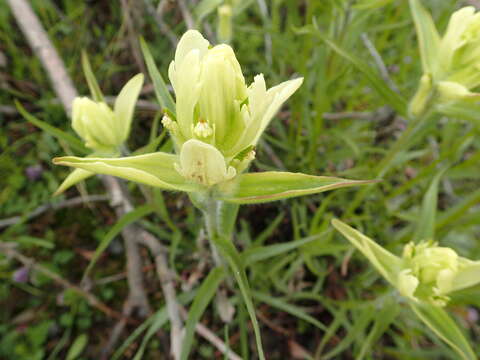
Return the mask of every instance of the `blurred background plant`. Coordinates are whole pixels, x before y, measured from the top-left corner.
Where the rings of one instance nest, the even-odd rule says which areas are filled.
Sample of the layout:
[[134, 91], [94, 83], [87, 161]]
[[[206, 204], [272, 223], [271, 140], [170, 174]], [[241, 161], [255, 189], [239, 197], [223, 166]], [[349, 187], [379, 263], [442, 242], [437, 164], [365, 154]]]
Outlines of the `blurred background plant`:
[[[384, 181], [359, 194], [356, 189], [250, 207], [241, 207], [235, 243], [239, 249], [252, 251], [268, 245], [285, 246], [275, 252], [252, 258], [248, 271], [268, 359], [459, 359], [457, 355], [416, 317], [412, 317], [399, 296], [328, 223], [337, 216], [397, 254], [413, 238], [417, 239], [424, 224], [435, 230], [435, 240], [469, 259], [480, 259], [479, 127], [456, 112], [427, 123], [408, 139], [407, 150], [387, 156], [408, 126], [407, 104], [416, 91], [422, 71], [413, 21], [407, 1], [306, 1], [288, 0], [118, 1], [31, 0], [31, 4], [54, 43], [81, 95], [89, 93], [80, 65], [82, 48], [88, 53], [95, 74], [109, 103], [130, 77], [139, 72], [147, 73], [138, 37], [143, 36], [164, 79], [178, 39], [187, 28], [199, 28], [212, 43], [222, 40], [232, 44], [248, 82], [258, 73], [263, 73], [271, 86], [291, 77], [304, 76], [305, 83], [277, 116], [260, 143], [253, 170], [283, 170], [365, 179], [382, 175]], [[128, 291], [125, 275], [124, 245], [110, 227], [119, 222], [106, 200], [101, 182], [97, 177], [55, 199], [50, 198], [70, 170], [52, 166], [50, 158], [71, 152], [69, 145], [28, 123], [13, 104], [15, 99], [37, 118], [73, 135], [70, 122], [50, 85], [40, 62], [19, 30], [6, 1], [0, 3], [0, 241], [18, 244], [15, 250], [35, 260], [34, 264], [3, 256], [0, 260], [0, 359], [95, 359], [111, 338]], [[186, 304], [212, 265], [205, 260], [207, 249], [200, 217], [184, 195], [157, 192], [152, 196], [163, 201], [163, 209], [139, 221], [168, 247], [168, 264], [176, 273], [175, 282], [180, 302]], [[230, 302], [208, 307], [201, 322], [244, 359], [255, 358], [255, 343], [238, 296], [228, 284], [220, 288]], [[167, 353], [169, 328], [164, 313], [158, 312], [153, 317], [129, 316], [114, 358], [154, 359]], [[139, 149], [155, 138], [163, 151], [173, 149], [159, 123], [161, 115], [150, 80], [141, 92], [127, 148]], [[477, 286], [451, 299], [448, 307], [476, 353], [480, 353]], [[451, 13], [462, 5], [480, 6], [476, 1], [454, 1], [424, 0], [440, 33], [444, 33]], [[85, 294], [58, 281], [78, 285], [97, 248], [106, 239], [112, 240], [91, 273], [91, 283], [81, 288], [117, 312], [99, 311]], [[148, 254], [141, 252], [145, 285], [153, 309], [164, 309], [165, 299]], [[193, 359], [223, 358], [214, 345], [201, 338], [195, 338], [191, 355]], [[142, 187], [127, 185], [136, 203], [143, 203]], [[234, 304], [236, 310], [229, 323], [225, 319]], [[437, 177], [437, 187], [426, 195]]]

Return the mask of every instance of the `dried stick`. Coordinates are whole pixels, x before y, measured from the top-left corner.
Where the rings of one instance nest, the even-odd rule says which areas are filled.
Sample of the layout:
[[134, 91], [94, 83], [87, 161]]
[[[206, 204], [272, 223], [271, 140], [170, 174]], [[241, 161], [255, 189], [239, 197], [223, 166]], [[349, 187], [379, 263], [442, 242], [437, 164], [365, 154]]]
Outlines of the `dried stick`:
[[188, 29], [193, 29], [195, 26], [195, 24], [192, 16], [189, 9], [184, 0], [177, 0], [177, 3], [178, 5], [183, 18], [186, 24]]
[[106, 314], [107, 316], [123, 320], [129, 323], [137, 324], [137, 322], [125, 317], [121, 314], [107, 306], [94, 295], [75, 285], [66, 280], [56, 273], [41, 265], [36, 263], [34, 260], [22, 254], [15, 249], [16, 244], [7, 242], [0, 242], [0, 252], [4, 253], [8, 257], [14, 258], [20, 262], [25, 266], [46, 276], [65, 288], [73, 291], [87, 300], [89, 304]]
[[22, 31], [27, 38], [31, 47], [38, 56], [47, 72], [56, 94], [60, 99], [67, 113], [71, 113], [72, 100], [77, 94], [72, 82], [66, 70], [64, 63], [57, 53], [53, 45], [50, 41], [39, 20], [26, 0], [7, 0], [17, 22]]
[[400, 93], [398, 88], [390, 77], [389, 72], [381, 56], [378, 52], [374, 45], [370, 40], [366, 33], [361, 34], [361, 38], [365, 46], [368, 50], [373, 58], [378, 68], [383, 79], [390, 88], [392, 90], [397, 93]]
[[50, 210], [58, 210], [64, 208], [75, 206], [90, 202], [107, 201], [110, 197], [106, 195], [89, 195], [91, 196], [81, 197], [81, 196], [70, 199], [57, 203], [48, 203], [40, 206], [28, 214], [23, 216], [16, 216], [0, 220], [0, 229], [6, 227], [17, 224], [23, 221], [27, 221], [42, 214]]

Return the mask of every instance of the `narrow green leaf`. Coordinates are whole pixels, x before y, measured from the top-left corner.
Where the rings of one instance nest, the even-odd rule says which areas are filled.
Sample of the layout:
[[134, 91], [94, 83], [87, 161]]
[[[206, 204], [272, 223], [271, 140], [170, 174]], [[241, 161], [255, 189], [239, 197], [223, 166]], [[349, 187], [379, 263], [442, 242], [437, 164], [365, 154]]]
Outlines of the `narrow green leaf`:
[[142, 342], [133, 360], [141, 360], [145, 351], [147, 345], [150, 339], [167, 323], [169, 319], [168, 312], [165, 306], [155, 314], [151, 325], [142, 341]]
[[142, 218], [155, 211], [155, 207], [151, 204], [147, 204], [139, 207], [135, 209], [121, 217], [109, 231], [101, 241], [87, 267], [82, 278], [86, 278], [98, 260], [101, 255], [105, 250], [113, 239], [128, 225]]
[[246, 266], [252, 265], [256, 262], [262, 261], [272, 257], [277, 256], [296, 249], [315, 240], [319, 239], [319, 235], [314, 235], [301, 240], [291, 241], [287, 243], [281, 244], [276, 244], [265, 246], [260, 246], [245, 250], [241, 255]]
[[375, 348], [375, 344], [382, 336], [390, 326], [395, 320], [399, 312], [400, 308], [398, 302], [391, 298], [384, 304], [383, 304], [381, 309], [375, 311], [375, 319], [370, 331], [356, 359], [357, 360], [361, 360], [365, 358], [368, 354], [372, 354]]
[[437, 58], [439, 54], [438, 51], [439, 50], [440, 38], [432, 18], [428, 11], [424, 8], [419, 0], [410, 0], [410, 6], [414, 21], [417, 33], [422, 64], [424, 73], [433, 74], [434, 72], [434, 65], [438, 60]]
[[445, 167], [437, 173], [437, 174], [433, 179], [427, 191], [424, 196], [421, 210], [413, 240], [416, 241], [431, 239], [434, 239], [435, 223], [437, 208], [438, 188], [441, 178], [447, 169], [447, 167]]
[[93, 100], [97, 102], [105, 102], [105, 100], [99, 85], [93, 72], [91, 66], [88, 56], [85, 50], [82, 50], [81, 58], [83, 71], [89, 87], [91, 95]]
[[37, 246], [49, 249], [53, 249], [55, 247], [53, 242], [40, 238], [27, 235], [23, 235], [16, 238], [15, 237], [15, 242], [17, 242], [23, 245], [28, 246]]
[[308, 175], [300, 173], [280, 172], [263, 172], [259, 173], [250, 173], [239, 175], [237, 181], [232, 184], [228, 184], [222, 189], [225, 193], [221, 195], [221, 200], [233, 203], [242, 204], [252, 204], [272, 201], [300, 196], [315, 194], [335, 189], [375, 183], [377, 181], [367, 181], [350, 180], [332, 177], [318, 176]]
[[88, 154], [90, 151], [83, 144], [79, 139], [74, 136], [55, 127], [37, 118], [31, 114], [17, 101], [15, 101], [16, 106], [21, 115], [28, 121], [34, 125], [60, 140], [63, 140], [75, 150], [81, 154]]
[[149, 317], [130, 334], [127, 339], [123, 341], [119, 348], [113, 354], [111, 358], [111, 360], [118, 360], [127, 349], [141, 334], [142, 333], [150, 327], [155, 320], [157, 316], [157, 314], [155, 314]]
[[359, 71], [363, 74], [374, 89], [383, 97], [385, 102], [390, 105], [400, 114], [405, 116], [407, 113], [407, 102], [402, 96], [391, 89], [381, 77], [381, 76], [359, 58], [350, 52], [343, 48], [337, 43], [317, 28], [316, 34], [339, 55], [350, 63]]
[[239, 287], [253, 326], [257, 346], [258, 354], [260, 360], [265, 360], [265, 357], [263, 349], [260, 330], [256, 316], [254, 304], [253, 304], [251, 291], [245, 271], [244, 265], [240, 255], [233, 244], [227, 239], [216, 237], [213, 240], [223, 256], [226, 258]]
[[166, 84], [156, 66], [153, 58], [147, 44], [141, 36], [140, 43], [149, 74], [153, 82], [155, 92], [157, 99], [160, 104], [162, 108], [166, 108], [169, 111], [174, 114], [176, 113], [175, 108], [175, 104], [172, 97], [169, 92]]
[[[111, 360], [118, 360], [131, 344], [148, 328], [148, 330], [143, 339], [134, 359], [139, 360], [143, 357], [143, 354], [149, 341], [169, 320], [168, 313], [165, 305], [162, 308], [148, 318], [132, 332], [132, 333], [113, 354]], [[177, 299], [180, 304], [185, 305], [189, 303], [193, 298], [194, 292], [189, 292], [180, 294]]]
[[216, 292], [221, 282], [225, 276], [224, 268], [213, 268], [210, 272], [206, 279], [202, 283], [194, 299], [191, 307], [189, 311], [187, 320], [185, 326], [185, 336], [183, 340], [181, 356], [181, 360], [187, 360], [192, 347], [195, 328], [197, 324]]
[[253, 295], [257, 300], [265, 303], [282, 311], [289, 313], [294, 316], [312, 324], [313, 325], [324, 331], [327, 331], [327, 327], [316, 319], [311, 316], [307, 313], [301, 308], [295, 305], [290, 304], [279, 298], [258, 292], [253, 292]]
[[64, 180], [56, 191], [55, 190], [54, 196], [58, 195], [62, 193], [72, 186], [90, 177], [95, 175], [96, 174], [82, 169], [74, 169]]
[[85, 348], [88, 342], [88, 335], [86, 334], [82, 334], [78, 336], [77, 336], [69, 350], [66, 357], [66, 360], [74, 360], [78, 358]]
[[480, 109], [480, 105], [476, 102], [458, 101], [460, 102], [454, 102], [443, 104], [437, 105], [435, 108], [436, 111], [447, 116], [465, 120], [472, 122], [476, 127], [480, 129], [480, 119], [479, 115]]
[[414, 313], [439, 337], [444, 341], [465, 360], [476, 360], [478, 359], [461, 331], [456, 323], [446, 312], [443, 308], [425, 304], [417, 304], [410, 301], [410, 305]]

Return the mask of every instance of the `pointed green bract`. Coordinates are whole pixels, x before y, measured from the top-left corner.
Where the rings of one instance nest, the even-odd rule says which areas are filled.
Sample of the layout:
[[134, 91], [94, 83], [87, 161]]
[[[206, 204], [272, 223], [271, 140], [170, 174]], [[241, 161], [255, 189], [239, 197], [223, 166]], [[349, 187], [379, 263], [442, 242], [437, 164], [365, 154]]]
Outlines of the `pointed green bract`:
[[480, 86], [480, 73], [478, 69], [478, 58], [480, 54], [480, 13], [472, 6], [468, 6], [455, 11], [451, 16], [445, 33], [440, 37], [430, 14], [422, 5], [420, 0], [410, 0], [410, 6], [416, 28], [423, 69], [423, 73], [416, 93], [410, 103], [409, 110], [411, 115], [419, 117], [433, 108], [437, 112], [450, 115], [444, 110], [452, 105], [468, 106], [472, 101], [478, 101], [480, 94], [471, 91]]
[[229, 202], [241, 204], [252, 204], [272, 201], [307, 195], [315, 194], [330, 190], [347, 187], [370, 184], [376, 181], [364, 181], [348, 180], [334, 177], [316, 176], [299, 173], [281, 172], [275, 172], [267, 172], [243, 174], [239, 176], [236, 182], [231, 182], [223, 184], [219, 188], [224, 191], [220, 196], [222, 200]]
[[402, 295], [416, 302], [439, 306], [445, 306], [450, 300], [448, 296], [451, 292], [463, 289], [480, 283], [480, 262], [471, 260], [461, 257], [451, 248], [438, 246], [433, 240], [423, 241], [416, 244], [412, 242], [406, 245], [401, 258], [392, 254], [369, 238], [358, 231], [338, 220], [334, 219], [331, 224], [344, 235], [357, 249], [361, 251], [386, 280], [399, 290]]
[[176, 190], [189, 192], [198, 190], [198, 186], [190, 183], [174, 169], [174, 163], [178, 161], [178, 157], [174, 155], [160, 152], [136, 156], [112, 159], [113, 158], [91, 158], [63, 157], [52, 159], [55, 164], [74, 167], [101, 174], [116, 176], [129, 180], [169, 190]]
[[67, 190], [67, 189], [88, 178], [95, 175], [95, 173], [78, 168], [72, 171], [62, 183], [53, 195], [55, 196], [60, 194]]
[[358, 231], [344, 223], [336, 219], [332, 219], [332, 225], [348, 239], [372, 264], [388, 282], [397, 287], [397, 273], [402, 270], [402, 261], [400, 257], [394, 255], [372, 240]]

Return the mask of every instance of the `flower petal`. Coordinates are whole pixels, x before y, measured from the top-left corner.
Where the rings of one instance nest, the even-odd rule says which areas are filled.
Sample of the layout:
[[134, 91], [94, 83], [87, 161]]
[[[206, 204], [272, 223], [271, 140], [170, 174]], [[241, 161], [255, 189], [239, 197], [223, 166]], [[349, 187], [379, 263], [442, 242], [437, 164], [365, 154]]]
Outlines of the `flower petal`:
[[267, 98], [268, 106], [265, 111], [261, 119], [260, 127], [257, 132], [253, 141], [252, 145], [255, 145], [262, 134], [274, 116], [278, 111], [285, 101], [300, 87], [303, 82], [303, 78], [298, 78], [292, 80], [286, 81], [276, 86], [269, 89], [266, 94]]
[[210, 186], [229, 180], [235, 176], [236, 172], [234, 168], [226, 166], [225, 159], [218, 149], [217, 149], [211, 145], [195, 139], [191, 139], [184, 143], [181, 149], [180, 156], [180, 165], [177, 170], [186, 178], [189, 180], [205, 186]]
[[188, 30], [180, 39], [176, 49], [175, 56], [175, 64], [180, 65], [183, 61], [189, 52], [193, 50], [198, 50], [201, 58], [205, 55], [209, 47], [209, 41], [204, 38], [201, 33], [195, 30]]

